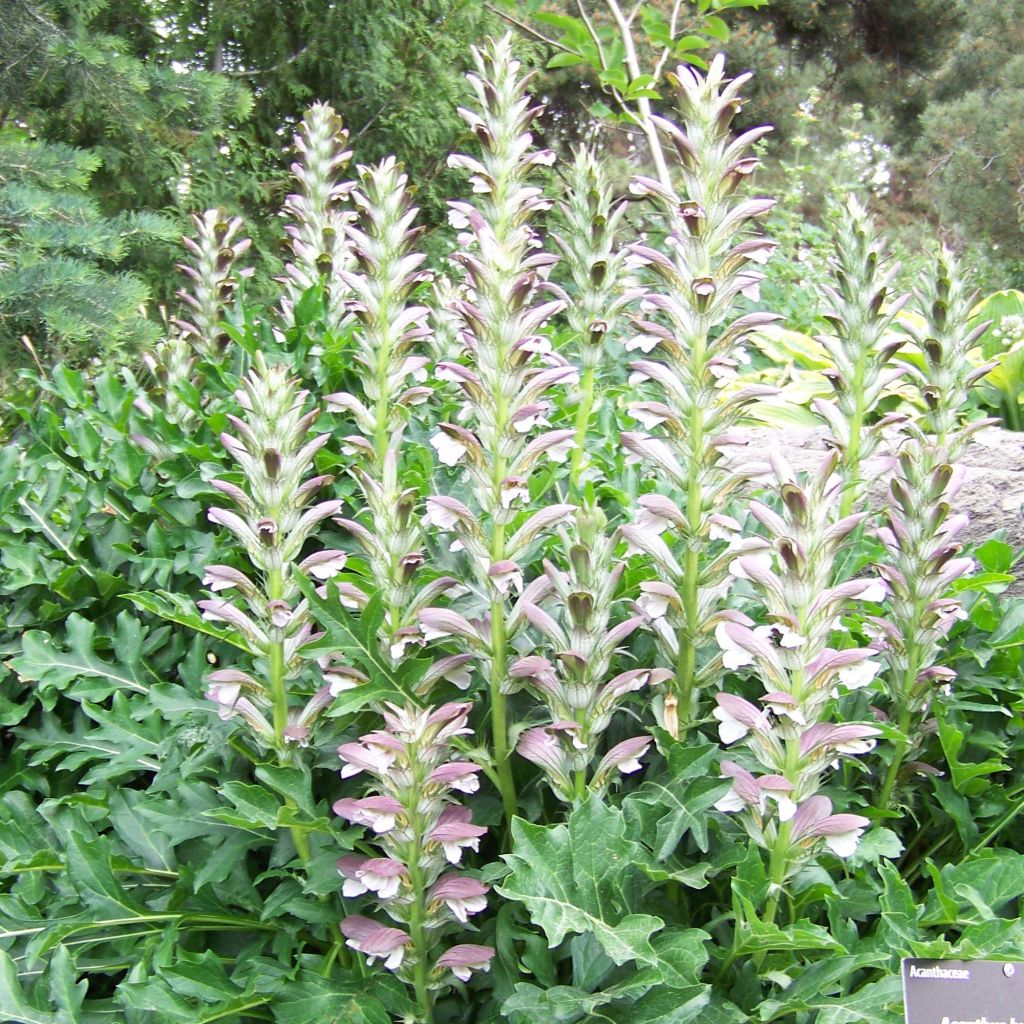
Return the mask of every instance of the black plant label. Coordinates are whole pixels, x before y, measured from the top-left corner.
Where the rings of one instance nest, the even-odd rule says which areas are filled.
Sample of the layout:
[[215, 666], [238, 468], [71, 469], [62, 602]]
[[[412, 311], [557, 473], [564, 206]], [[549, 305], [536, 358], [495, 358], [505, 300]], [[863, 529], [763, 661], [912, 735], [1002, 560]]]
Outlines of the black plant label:
[[902, 960], [902, 971], [906, 1024], [1024, 1024], [1024, 963], [1009, 961], [975, 961], [912, 959]]

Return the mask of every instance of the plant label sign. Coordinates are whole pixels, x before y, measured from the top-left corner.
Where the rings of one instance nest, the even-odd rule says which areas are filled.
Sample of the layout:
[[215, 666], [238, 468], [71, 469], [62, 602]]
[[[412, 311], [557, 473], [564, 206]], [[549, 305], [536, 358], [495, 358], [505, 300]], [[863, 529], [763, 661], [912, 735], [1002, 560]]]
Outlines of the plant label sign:
[[906, 1024], [1024, 1024], [1024, 963], [1004, 961], [971, 961], [916, 959], [909, 958], [902, 961], [902, 974]]

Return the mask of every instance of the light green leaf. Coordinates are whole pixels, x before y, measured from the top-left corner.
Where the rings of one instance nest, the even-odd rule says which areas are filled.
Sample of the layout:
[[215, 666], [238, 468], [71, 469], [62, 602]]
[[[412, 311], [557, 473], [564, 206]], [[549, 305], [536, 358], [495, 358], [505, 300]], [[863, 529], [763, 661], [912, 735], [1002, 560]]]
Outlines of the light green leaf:
[[129, 593], [122, 596], [139, 608], [170, 622], [183, 626], [192, 631], [210, 636], [229, 644], [249, 654], [253, 653], [242, 637], [233, 630], [217, 626], [202, 617], [191, 600], [179, 594], [159, 590], [150, 592]]
[[319, 640], [302, 648], [301, 655], [311, 657], [326, 653], [341, 653], [353, 659], [369, 676], [371, 682], [389, 686], [392, 699], [403, 699], [404, 695], [389, 661], [385, 659], [373, 623], [379, 617], [380, 597], [375, 594], [359, 617], [353, 616], [342, 604], [335, 589], [327, 584], [328, 600], [321, 598], [313, 585], [298, 573], [294, 579], [310, 605], [311, 612], [324, 631], [324, 636]]
[[0, 949], [0, 1018], [19, 1024], [57, 1024], [54, 1014], [30, 1004], [24, 995], [20, 986], [15, 965], [7, 953]]
[[729, 783], [721, 779], [713, 766], [720, 749], [712, 744], [683, 745], [673, 742], [667, 750], [668, 769], [656, 779], [645, 781], [636, 793], [626, 798], [624, 807], [627, 817], [639, 824], [639, 831], [652, 845], [656, 861], [663, 861], [674, 852], [683, 836], [690, 832], [701, 851], [707, 851], [710, 809], [729, 787]]
[[272, 1007], [276, 1024], [372, 1024], [391, 1024], [391, 1017], [380, 1000], [373, 995], [373, 986], [369, 983], [359, 986], [341, 985], [308, 971], [300, 971], [297, 978], [287, 984], [273, 1002]]
[[553, 69], [578, 65], [586, 62], [582, 55], [574, 52], [559, 52], [552, 57], [546, 65], [547, 69]]
[[607, 807], [594, 795], [570, 814], [568, 825], [536, 826], [515, 817], [512, 824], [513, 852], [502, 857], [512, 870], [502, 885], [495, 888], [500, 895], [525, 904], [534, 922], [545, 931], [550, 948], [557, 946], [568, 934], [593, 933], [609, 957], [619, 966], [632, 960], [654, 965], [658, 959], [649, 937], [664, 926], [660, 918], [634, 912], [648, 883], [632, 864], [646, 855], [640, 844], [626, 837], [626, 821], [621, 811]]
[[94, 700], [104, 699], [114, 692], [125, 689], [145, 694], [149, 689], [139, 655], [142, 641], [137, 621], [124, 614], [118, 617], [118, 634], [115, 647], [120, 663], [111, 663], [95, 655], [96, 626], [75, 612], [66, 619], [67, 649], [62, 650], [53, 637], [42, 631], [30, 630], [22, 637], [22, 654], [10, 660], [10, 664], [22, 682], [36, 682], [63, 690], [72, 683], [84, 679], [98, 680], [100, 685], [89, 688], [85, 695]]

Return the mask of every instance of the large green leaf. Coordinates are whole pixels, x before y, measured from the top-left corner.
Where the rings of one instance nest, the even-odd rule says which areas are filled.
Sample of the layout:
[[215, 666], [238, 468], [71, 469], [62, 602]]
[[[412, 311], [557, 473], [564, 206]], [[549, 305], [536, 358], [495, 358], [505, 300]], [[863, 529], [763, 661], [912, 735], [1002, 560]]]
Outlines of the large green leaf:
[[51, 1009], [44, 1009], [28, 1001], [19, 983], [16, 967], [8, 954], [0, 949], [0, 1018], [19, 1024], [57, 1024], [55, 1016]]
[[142, 626], [126, 612], [118, 616], [116, 637], [112, 640], [119, 661], [112, 663], [95, 655], [96, 629], [95, 624], [74, 612], [66, 620], [67, 644], [66, 650], [48, 633], [35, 630], [27, 632], [22, 639], [22, 653], [9, 663], [23, 682], [36, 682], [62, 691], [73, 683], [84, 679], [93, 681], [92, 685], [76, 688], [76, 694], [94, 700], [101, 700], [122, 689], [146, 694], [155, 678], [142, 661]]
[[639, 832], [651, 846], [656, 860], [663, 861], [675, 851], [684, 835], [689, 832], [700, 849], [707, 852], [710, 809], [729, 787], [730, 783], [721, 779], [714, 767], [714, 762], [720, 751], [715, 744], [699, 744], [685, 745], [669, 741], [667, 756], [668, 766], [666, 771], [656, 779], [645, 781], [636, 793], [626, 798], [624, 808], [628, 819], [637, 824]]
[[[377, 686], [373, 699], [402, 699], [406, 694], [402, 684], [403, 672], [395, 670], [383, 653], [377, 630], [384, 614], [379, 595], [374, 595], [358, 617], [353, 615], [342, 605], [336, 590], [332, 591], [328, 582], [328, 599], [321, 598], [313, 585], [298, 573], [296, 583], [308, 601], [313, 615], [324, 631], [322, 638], [302, 648], [302, 655], [307, 656], [329, 653], [340, 653], [350, 658], [369, 675], [371, 684]], [[352, 691], [358, 694], [362, 687]]]
[[610, 958], [619, 965], [632, 961], [654, 965], [658, 960], [649, 938], [664, 925], [660, 918], [633, 911], [639, 906], [648, 882], [634, 865], [646, 856], [643, 846], [626, 835], [626, 819], [619, 809], [610, 808], [594, 796], [572, 812], [567, 825], [537, 826], [517, 818], [512, 822], [513, 852], [503, 856], [512, 871], [496, 890], [503, 897], [521, 902], [527, 907], [535, 924], [543, 929], [553, 949], [569, 934], [592, 933]]
[[380, 1000], [375, 996], [373, 984], [353, 985], [333, 982], [309, 971], [301, 971], [296, 979], [287, 983], [273, 1001], [272, 1007], [276, 1024], [328, 1024], [335, 1021], [347, 1024], [390, 1024], [391, 1017]]
[[123, 595], [126, 600], [130, 600], [136, 607], [175, 624], [183, 626], [192, 631], [210, 636], [232, 645], [249, 654], [254, 653], [242, 637], [234, 630], [218, 626], [206, 620], [197, 610], [193, 602], [182, 595], [160, 590], [146, 592], [130, 593]]

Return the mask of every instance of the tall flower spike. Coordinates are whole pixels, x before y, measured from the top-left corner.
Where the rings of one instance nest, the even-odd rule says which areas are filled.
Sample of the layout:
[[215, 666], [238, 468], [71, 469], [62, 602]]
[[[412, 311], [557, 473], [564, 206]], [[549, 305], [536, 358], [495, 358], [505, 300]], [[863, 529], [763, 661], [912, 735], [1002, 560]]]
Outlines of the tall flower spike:
[[345, 148], [348, 136], [341, 119], [329, 105], [317, 102], [307, 112], [293, 143], [300, 158], [290, 166], [301, 191], [286, 198], [284, 213], [291, 220], [285, 229], [292, 255], [281, 280], [285, 290], [280, 304], [285, 323], [293, 324], [295, 305], [306, 291], [323, 281], [328, 329], [336, 332], [346, 321], [349, 286], [341, 274], [353, 264], [347, 231], [352, 215], [345, 205], [354, 183], [339, 179], [352, 154]]
[[666, 619], [672, 628], [658, 631], [661, 654], [676, 667], [664, 708], [665, 728], [678, 735], [677, 715], [687, 724], [696, 720], [698, 691], [711, 681], [709, 661], [709, 622], [724, 593], [725, 575], [718, 540], [736, 527], [719, 512], [748, 476], [728, 463], [724, 450], [736, 443], [729, 432], [748, 403], [774, 390], [758, 386], [735, 390], [723, 389], [735, 376], [745, 334], [777, 317], [763, 312], [733, 318], [739, 296], [755, 297], [762, 275], [754, 268], [768, 259], [775, 243], [749, 231], [750, 223], [773, 207], [772, 199], [743, 199], [735, 193], [758, 165], [750, 147], [770, 129], [758, 126], [733, 139], [729, 127], [740, 106], [739, 91], [750, 75], [725, 80], [723, 58], [714, 59], [706, 76], [683, 66], [670, 79], [676, 86], [684, 130], [661, 118], [656, 121], [676, 151], [682, 168], [679, 194], [652, 178], [635, 177], [630, 190], [653, 199], [669, 226], [664, 252], [639, 243], [629, 246], [631, 266], [647, 268], [656, 280], [656, 290], [644, 298], [636, 324], [640, 332], [626, 342], [626, 349], [644, 356], [631, 364], [633, 386], [649, 385], [659, 400], [633, 402], [630, 412], [645, 431], [622, 435], [627, 451], [652, 465], [658, 477], [684, 501], [681, 507], [660, 495], [649, 495], [634, 525], [623, 531], [633, 550], [651, 554], [663, 582], [670, 584], [680, 598]]
[[575, 448], [572, 453], [571, 480], [576, 489], [580, 486], [589, 421], [594, 411], [596, 377], [605, 354], [607, 341], [613, 337], [623, 308], [640, 295], [625, 270], [625, 251], [618, 246], [618, 236], [627, 204], [616, 200], [607, 167], [591, 150], [580, 147], [567, 171], [567, 196], [559, 206], [562, 234], [551, 234], [563, 254], [563, 263], [571, 279], [572, 300], [566, 313], [574, 336], [568, 355], [583, 370], [576, 419]]
[[846, 482], [840, 512], [848, 516], [861, 502], [867, 486], [863, 466], [880, 444], [882, 428], [903, 417], [886, 415], [870, 425], [866, 422], [888, 387], [905, 373], [892, 359], [903, 343], [903, 338], [891, 331], [892, 324], [908, 300], [910, 295], [893, 295], [892, 286], [900, 265], [886, 260], [884, 244], [864, 207], [853, 197], [839, 214], [831, 261], [832, 284], [824, 286], [824, 295], [831, 307], [824, 315], [834, 333], [817, 337], [833, 363], [826, 374], [835, 392], [835, 401], [816, 399], [812, 407], [826, 420], [842, 456], [841, 472]]
[[452, 155], [449, 165], [467, 170], [478, 203], [452, 202], [450, 217], [463, 248], [452, 257], [466, 272], [469, 295], [454, 306], [463, 323], [464, 362], [441, 362], [436, 369], [437, 378], [457, 384], [466, 403], [460, 423], [442, 423], [431, 442], [445, 466], [465, 466], [466, 485], [462, 488], [475, 498], [476, 511], [455, 497], [428, 499], [429, 521], [454, 532], [490, 609], [476, 629], [458, 631], [457, 641], [480, 661], [489, 679], [494, 752], [506, 812], [510, 819], [516, 808], [508, 747], [506, 708], [508, 644], [523, 619], [510, 614], [509, 602], [522, 584], [521, 560], [536, 537], [571, 512], [571, 506], [558, 505], [540, 510], [509, 536], [508, 530], [530, 496], [530, 475], [540, 460], [565, 462], [573, 442], [573, 430], [548, 430], [549, 389], [578, 382], [578, 372], [552, 351], [549, 339], [540, 333], [546, 321], [565, 306], [561, 300], [543, 301], [549, 269], [558, 258], [543, 251], [531, 224], [532, 216], [551, 205], [529, 180], [534, 167], [553, 162], [553, 153], [533, 150], [529, 126], [539, 109], [531, 106], [508, 36], [473, 54], [479, 73], [467, 76], [479, 100], [481, 111], [460, 110], [481, 145], [481, 156]]
[[973, 568], [972, 559], [959, 557], [959, 537], [967, 524], [967, 516], [951, 514], [951, 506], [964, 478], [956, 464], [976, 431], [996, 421], [983, 419], [964, 424], [961, 419], [972, 386], [990, 367], [975, 367], [967, 356], [988, 324], [972, 326], [970, 313], [976, 298], [967, 285], [952, 253], [943, 247], [914, 295], [922, 326], [912, 332], [924, 360], [909, 363], [907, 373], [920, 395], [921, 414], [905, 428], [910, 437], [903, 443], [890, 484], [885, 526], [878, 532], [889, 557], [877, 570], [889, 583], [893, 596], [886, 617], [873, 622], [889, 669], [887, 676], [890, 717], [902, 735], [893, 745], [887, 773], [881, 788], [878, 807], [887, 807], [894, 790], [920, 742], [922, 721], [937, 694], [956, 677], [953, 670], [938, 664], [946, 635], [956, 620], [964, 615], [960, 603], [946, 595], [950, 584]]
[[225, 528], [237, 539], [254, 571], [251, 575], [227, 565], [208, 565], [204, 581], [216, 596], [198, 603], [205, 619], [229, 627], [255, 659], [245, 671], [226, 669], [211, 673], [208, 697], [218, 705], [221, 718], [243, 717], [261, 745], [273, 748], [286, 761], [297, 747], [306, 745], [312, 725], [333, 694], [329, 683], [307, 696], [303, 705], [293, 704], [293, 688], [303, 666], [298, 653], [314, 632], [305, 599], [300, 599], [296, 579], [300, 574], [316, 585], [336, 576], [344, 567], [345, 553], [328, 549], [300, 558], [306, 540], [319, 523], [338, 512], [342, 502], [332, 499], [309, 504], [333, 478], [311, 474], [315, 454], [329, 441], [329, 435], [307, 436], [319, 412], [307, 409], [308, 392], [300, 391], [283, 366], [268, 366], [260, 355], [236, 396], [245, 417], [228, 417], [236, 433], [221, 435], [221, 442], [240, 467], [241, 485], [221, 479], [213, 483], [238, 509], [213, 508], [208, 515], [210, 521]]
[[[349, 305], [355, 316], [353, 370], [361, 385], [360, 397], [343, 391], [326, 397], [328, 407], [346, 417], [355, 428], [342, 442], [355, 461], [353, 471], [366, 503], [360, 518], [338, 520], [364, 548], [370, 568], [368, 587], [383, 594], [385, 613], [380, 639], [386, 656], [397, 662], [409, 644], [421, 641], [416, 613], [456, 583], [449, 577], [435, 578], [422, 587], [417, 585], [418, 571], [425, 561], [423, 537], [416, 512], [417, 492], [402, 483], [401, 448], [404, 430], [412, 409], [431, 394], [423, 385], [428, 357], [422, 353], [430, 333], [427, 321], [430, 309], [415, 302], [414, 293], [430, 276], [420, 269], [425, 257], [412, 249], [420, 230], [411, 226], [419, 210], [411, 205], [405, 175], [392, 157], [374, 167], [360, 167], [360, 185], [352, 195], [361, 212], [359, 225], [350, 228], [356, 269], [339, 271], [339, 277], [351, 294]], [[436, 677], [427, 675], [424, 686]]]
[[384, 728], [339, 747], [343, 777], [368, 776], [371, 796], [336, 801], [334, 811], [352, 824], [367, 827], [382, 856], [343, 856], [338, 862], [345, 897], [353, 898], [368, 894], [401, 928], [388, 927], [359, 914], [347, 916], [340, 925], [348, 945], [372, 959], [383, 958], [386, 966], [413, 988], [422, 1020], [430, 1020], [434, 992], [450, 984], [453, 977], [467, 981], [471, 970], [488, 970], [494, 948], [460, 943], [437, 954], [445, 934], [467, 925], [468, 917], [485, 909], [488, 887], [460, 869], [466, 849], [476, 850], [487, 829], [473, 824], [470, 810], [459, 803], [460, 796], [477, 791], [479, 766], [452, 757], [452, 740], [471, 733], [467, 723], [470, 704], [449, 703], [433, 710], [388, 705], [383, 709]]
[[956, 672], [939, 664], [947, 634], [957, 620], [967, 616], [959, 602], [946, 593], [953, 582], [975, 568], [972, 558], [960, 557], [959, 537], [969, 521], [965, 514], [952, 515], [950, 510], [964, 475], [943, 459], [944, 451], [909, 439], [901, 451], [889, 487], [889, 502], [885, 512], [886, 525], [877, 532], [887, 552], [887, 561], [875, 569], [888, 582], [892, 598], [885, 617], [871, 620], [889, 670], [887, 680], [890, 718], [902, 734], [893, 746], [878, 805], [886, 809], [907, 759], [920, 744], [923, 720], [937, 691], [953, 681]]
[[613, 624], [612, 613], [624, 566], [616, 557], [618, 538], [605, 533], [606, 519], [597, 507], [578, 512], [572, 529], [561, 530], [566, 562], [565, 571], [546, 561], [547, 593], [535, 604], [524, 596], [521, 610], [532, 627], [543, 639], [539, 647], [554, 652], [552, 661], [534, 652], [512, 664], [509, 673], [545, 705], [551, 723], [526, 730], [519, 737], [517, 753], [542, 767], [555, 794], [564, 801], [583, 800], [588, 790], [599, 791], [619, 774], [640, 770], [639, 758], [651, 743], [650, 736], [634, 737], [610, 749], [591, 774], [602, 738], [617, 710], [631, 694], [662, 682], [672, 673], [663, 669], [631, 668], [609, 679], [611, 667], [619, 648], [643, 622], [643, 616], [633, 614]]
[[178, 264], [178, 269], [190, 279], [191, 287], [176, 293], [187, 307], [191, 320], [177, 320], [176, 324], [191, 339], [200, 357], [211, 362], [222, 359], [229, 339], [220, 326], [234, 307], [235, 295], [240, 280], [253, 274], [252, 267], [237, 268], [235, 263], [251, 246], [251, 239], [237, 237], [244, 228], [239, 217], [229, 217], [224, 210], [217, 208], [193, 217], [197, 233], [196, 239], [184, 237], [182, 242], [195, 259], [194, 264]]
[[977, 300], [977, 294], [964, 278], [954, 254], [943, 246], [936, 257], [931, 272], [922, 275], [912, 303], [921, 317], [921, 326], [907, 325], [924, 358], [920, 363], [909, 361], [906, 373], [919, 392], [923, 412], [908, 428], [919, 440], [943, 450], [949, 460], [956, 461], [977, 431], [998, 422], [998, 419], [980, 419], [964, 424], [963, 417], [971, 387], [991, 370], [992, 364], [976, 366], [968, 356], [990, 323], [972, 324], [971, 312]]
[[195, 361], [193, 350], [185, 333], [176, 322], [167, 319], [165, 310], [161, 309], [165, 327], [165, 337], [155, 346], [153, 353], [143, 353], [143, 361], [152, 376], [155, 386], [149, 397], [155, 400], [161, 407], [169, 420], [182, 426], [187, 426], [196, 416], [180, 396], [178, 387], [191, 382]]
[[[834, 583], [836, 557], [844, 541], [861, 521], [861, 515], [837, 516], [844, 481], [835, 472], [839, 454], [833, 451], [804, 486], [781, 459], [773, 459], [781, 505], [779, 513], [759, 502], [751, 502], [751, 512], [769, 534], [769, 541], [751, 545], [729, 565], [730, 574], [751, 584], [766, 607], [769, 624], [758, 627], [738, 611], [721, 612], [715, 632], [723, 667], [733, 670], [752, 665], [765, 689], [758, 706], [725, 691], [716, 695], [720, 738], [728, 746], [742, 739], [765, 773], [759, 776], [733, 761], [722, 762], [723, 775], [734, 780], [732, 790], [716, 805], [720, 811], [737, 813], [750, 837], [770, 853], [769, 874], [772, 888], [764, 919], [773, 920], [782, 886], [818, 849], [818, 839], [840, 856], [850, 855], [869, 820], [853, 815], [831, 816], [831, 804], [817, 793], [826, 774], [840, 756], [863, 753], [872, 747], [879, 730], [866, 724], [828, 722], [829, 711], [838, 692], [870, 685], [879, 668], [871, 648], [833, 649], [828, 643], [838, 619], [855, 601], [882, 601], [887, 590], [880, 580], [867, 578]], [[844, 842], [830, 841], [828, 837], [843, 834]]]

